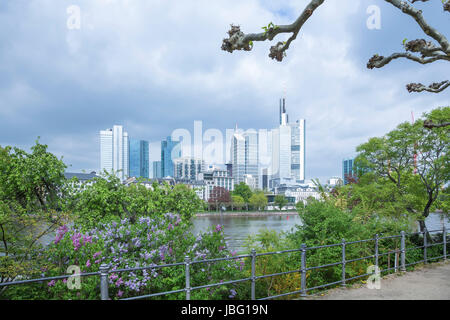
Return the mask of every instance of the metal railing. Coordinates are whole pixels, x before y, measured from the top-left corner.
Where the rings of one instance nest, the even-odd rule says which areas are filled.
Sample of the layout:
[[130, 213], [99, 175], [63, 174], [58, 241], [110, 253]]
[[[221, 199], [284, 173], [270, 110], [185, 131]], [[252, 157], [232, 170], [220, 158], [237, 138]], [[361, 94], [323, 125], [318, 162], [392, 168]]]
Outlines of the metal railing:
[[[191, 300], [191, 291], [249, 281], [251, 284], [250, 292], [251, 300], [256, 300], [256, 280], [296, 273], [301, 273], [300, 290], [266, 297], [257, 300], [264, 300], [300, 294], [301, 297], [306, 297], [308, 292], [336, 285], [346, 286], [347, 282], [367, 276], [372, 275], [376, 272], [358, 275], [350, 278], [346, 278], [346, 264], [363, 260], [374, 259], [375, 266], [379, 267], [379, 259], [383, 256], [393, 254], [400, 254], [400, 261], [395, 263], [394, 267], [381, 270], [379, 272], [396, 271], [406, 272], [406, 267], [421, 263], [427, 263], [431, 260], [447, 259], [447, 227], [442, 229], [429, 231], [426, 228], [423, 232], [407, 233], [411, 236], [416, 235], [423, 235], [423, 245], [406, 248], [406, 234], [403, 230], [400, 235], [381, 237], [377, 234], [374, 238], [347, 242], [343, 238], [341, 243], [310, 247], [302, 243], [301, 248], [274, 252], [258, 253], [253, 248], [250, 254], [221, 258], [191, 261], [190, 256], [185, 256], [185, 261], [177, 263], [130, 268], [115, 270], [110, 270], [110, 266], [102, 263], [99, 272], [76, 274], [0, 283], [0, 288], [7, 286], [66, 279], [79, 276], [83, 277], [94, 276], [100, 276], [100, 300], [109, 300], [109, 285], [108, 276], [113, 273], [117, 274], [145, 270], [152, 270], [178, 266], [185, 266], [185, 288], [121, 299], [122, 300], [132, 300], [143, 299], [177, 293], [185, 292], [185, 300]], [[234, 260], [251, 258], [251, 272], [250, 277], [217, 283], [191, 287], [191, 266], [195, 264]], [[301, 252], [300, 269], [264, 275], [256, 276], [256, 263], [257, 257], [267, 256], [295, 252]], [[338, 265], [342, 265], [341, 280], [307, 288], [307, 272]], [[333, 247], [341, 247], [341, 261], [317, 266], [307, 267], [307, 251]], [[352, 244], [374, 241], [374, 254], [356, 259], [346, 259], [347, 247]], [[400, 238], [400, 248], [383, 253], [379, 252], [379, 244], [381, 240]], [[406, 252], [423, 248], [423, 259], [406, 265]], [[428, 244], [426, 233], [442, 232], [442, 242]], [[437, 257], [429, 257], [426, 249], [438, 245], [443, 245], [442, 255]]]

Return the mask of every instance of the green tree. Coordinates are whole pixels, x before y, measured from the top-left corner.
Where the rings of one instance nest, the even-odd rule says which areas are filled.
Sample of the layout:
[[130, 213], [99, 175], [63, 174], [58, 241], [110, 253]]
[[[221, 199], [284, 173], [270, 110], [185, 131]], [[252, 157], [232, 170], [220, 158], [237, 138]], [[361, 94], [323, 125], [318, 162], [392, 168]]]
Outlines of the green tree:
[[353, 188], [353, 200], [374, 212], [402, 214], [405, 210], [416, 217], [423, 232], [425, 225], [425, 219], [439, 204], [439, 195], [444, 185], [450, 180], [449, 157], [450, 136], [448, 127], [437, 127], [432, 130], [424, 128], [424, 121], [431, 120], [435, 122], [440, 122], [450, 118], [450, 107], [436, 109], [429, 113], [424, 114], [425, 120], [418, 120], [414, 124], [402, 123], [394, 130], [380, 138], [371, 138], [367, 143], [360, 145], [357, 149], [359, 154], [355, 161], [361, 177], [366, 176], [365, 182]]
[[159, 215], [170, 212], [179, 213], [184, 220], [188, 221], [197, 212], [202, 210], [203, 206], [202, 200], [198, 198], [194, 190], [183, 184], [172, 186], [166, 184], [160, 185], [155, 182], [150, 189], [138, 182], [129, 186], [123, 185], [116, 176], [105, 172], [102, 177], [96, 177], [90, 184], [74, 184], [73, 196], [68, 205], [68, 209], [72, 210], [76, 215], [76, 223], [85, 228], [91, 228], [96, 226], [100, 222], [106, 223], [112, 220], [117, 219], [129, 218], [132, 223], [136, 222], [137, 218], [141, 216]]
[[274, 203], [279, 209], [281, 211], [283, 207], [287, 205], [288, 201], [285, 197], [284, 195], [276, 195], [274, 199]]
[[245, 201], [244, 200], [241, 196], [237, 195], [232, 195], [232, 202], [234, 207], [236, 207], [239, 211], [245, 205]]
[[248, 203], [250, 198], [251, 197], [253, 193], [248, 185], [243, 182], [240, 182], [239, 184], [235, 186], [235, 188], [233, 192], [233, 195], [237, 195], [242, 197], [243, 198], [245, 203]]
[[250, 197], [249, 201], [250, 205], [254, 207], [258, 210], [264, 209], [267, 205], [268, 201], [263, 191], [257, 191]]
[[63, 161], [47, 151], [47, 146], [37, 142], [31, 149], [31, 153], [10, 146], [0, 147], [0, 274], [0, 282], [11, 281], [19, 275], [32, 275], [40, 271], [39, 267], [45, 266], [45, 262], [38, 253], [42, 246], [40, 240], [53, 231], [66, 220], [67, 215], [60, 211], [67, 193], [64, 174], [66, 166]]

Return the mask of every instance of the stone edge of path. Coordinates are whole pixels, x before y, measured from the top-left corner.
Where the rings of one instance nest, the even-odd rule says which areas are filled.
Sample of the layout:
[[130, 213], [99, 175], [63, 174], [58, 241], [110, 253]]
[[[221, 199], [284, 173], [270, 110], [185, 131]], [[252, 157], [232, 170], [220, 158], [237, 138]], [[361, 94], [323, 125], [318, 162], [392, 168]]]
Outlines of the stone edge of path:
[[[446, 261], [442, 261], [425, 264], [421, 263], [416, 265], [415, 269], [411, 271], [405, 272], [399, 272], [391, 274], [386, 275], [380, 278], [384, 281], [395, 279], [399, 277], [403, 277], [405, 275], [420, 271], [428, 270], [430, 269], [434, 269], [438, 267], [446, 265], [450, 265], [450, 261], [448, 258]], [[367, 285], [360, 281], [344, 288], [340, 287], [327, 290], [324, 290], [323, 292], [312, 295], [308, 295], [304, 300], [316, 300], [321, 298], [325, 296], [340, 292], [344, 290], [354, 290], [365, 287]]]

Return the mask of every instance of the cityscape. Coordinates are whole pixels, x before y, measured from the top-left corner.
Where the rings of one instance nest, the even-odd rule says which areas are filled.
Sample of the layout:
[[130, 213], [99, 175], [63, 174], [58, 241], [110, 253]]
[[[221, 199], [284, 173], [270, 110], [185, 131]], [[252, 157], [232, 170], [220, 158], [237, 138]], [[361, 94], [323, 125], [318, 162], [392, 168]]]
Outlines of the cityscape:
[[[307, 197], [320, 198], [316, 184], [305, 179], [306, 165], [305, 159], [306, 147], [306, 120], [300, 119], [290, 123], [285, 98], [279, 101], [279, 117], [276, 128], [267, 130], [241, 130], [237, 125], [225, 143], [215, 142], [214, 150], [219, 154], [225, 145], [225, 158], [230, 160], [226, 163], [211, 163], [203, 158], [204, 151], [200, 149], [200, 157], [194, 158], [191, 145], [185, 145], [175, 137], [169, 136], [161, 143], [161, 161], [149, 162], [149, 141], [135, 139], [120, 125], [115, 125], [110, 129], [100, 131], [100, 163], [101, 171], [116, 174], [124, 184], [141, 183], [151, 186], [153, 181], [175, 184], [184, 184], [195, 190], [200, 199], [208, 202], [214, 188], [223, 188], [229, 192], [234, 191], [234, 186], [244, 182], [253, 190], [263, 190], [269, 195], [282, 194], [294, 204], [300, 201], [306, 202]], [[343, 177], [331, 177], [326, 184], [331, 187], [347, 182], [347, 177], [353, 174], [352, 167], [347, 165], [347, 159], [343, 164]], [[96, 175], [77, 174], [82, 180], [92, 178]], [[221, 160], [216, 158], [211, 160]]]

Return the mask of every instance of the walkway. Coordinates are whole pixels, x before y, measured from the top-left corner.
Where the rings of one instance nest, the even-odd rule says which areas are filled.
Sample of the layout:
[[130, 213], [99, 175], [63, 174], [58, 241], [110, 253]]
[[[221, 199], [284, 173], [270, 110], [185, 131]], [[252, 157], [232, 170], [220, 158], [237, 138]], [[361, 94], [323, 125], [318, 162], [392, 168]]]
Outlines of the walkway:
[[427, 265], [415, 271], [405, 273], [392, 274], [381, 278], [381, 287], [379, 290], [375, 289], [368, 289], [365, 284], [359, 284], [352, 288], [338, 288], [330, 290], [322, 296], [313, 296], [308, 299], [321, 300], [450, 300], [450, 261], [435, 263]]

